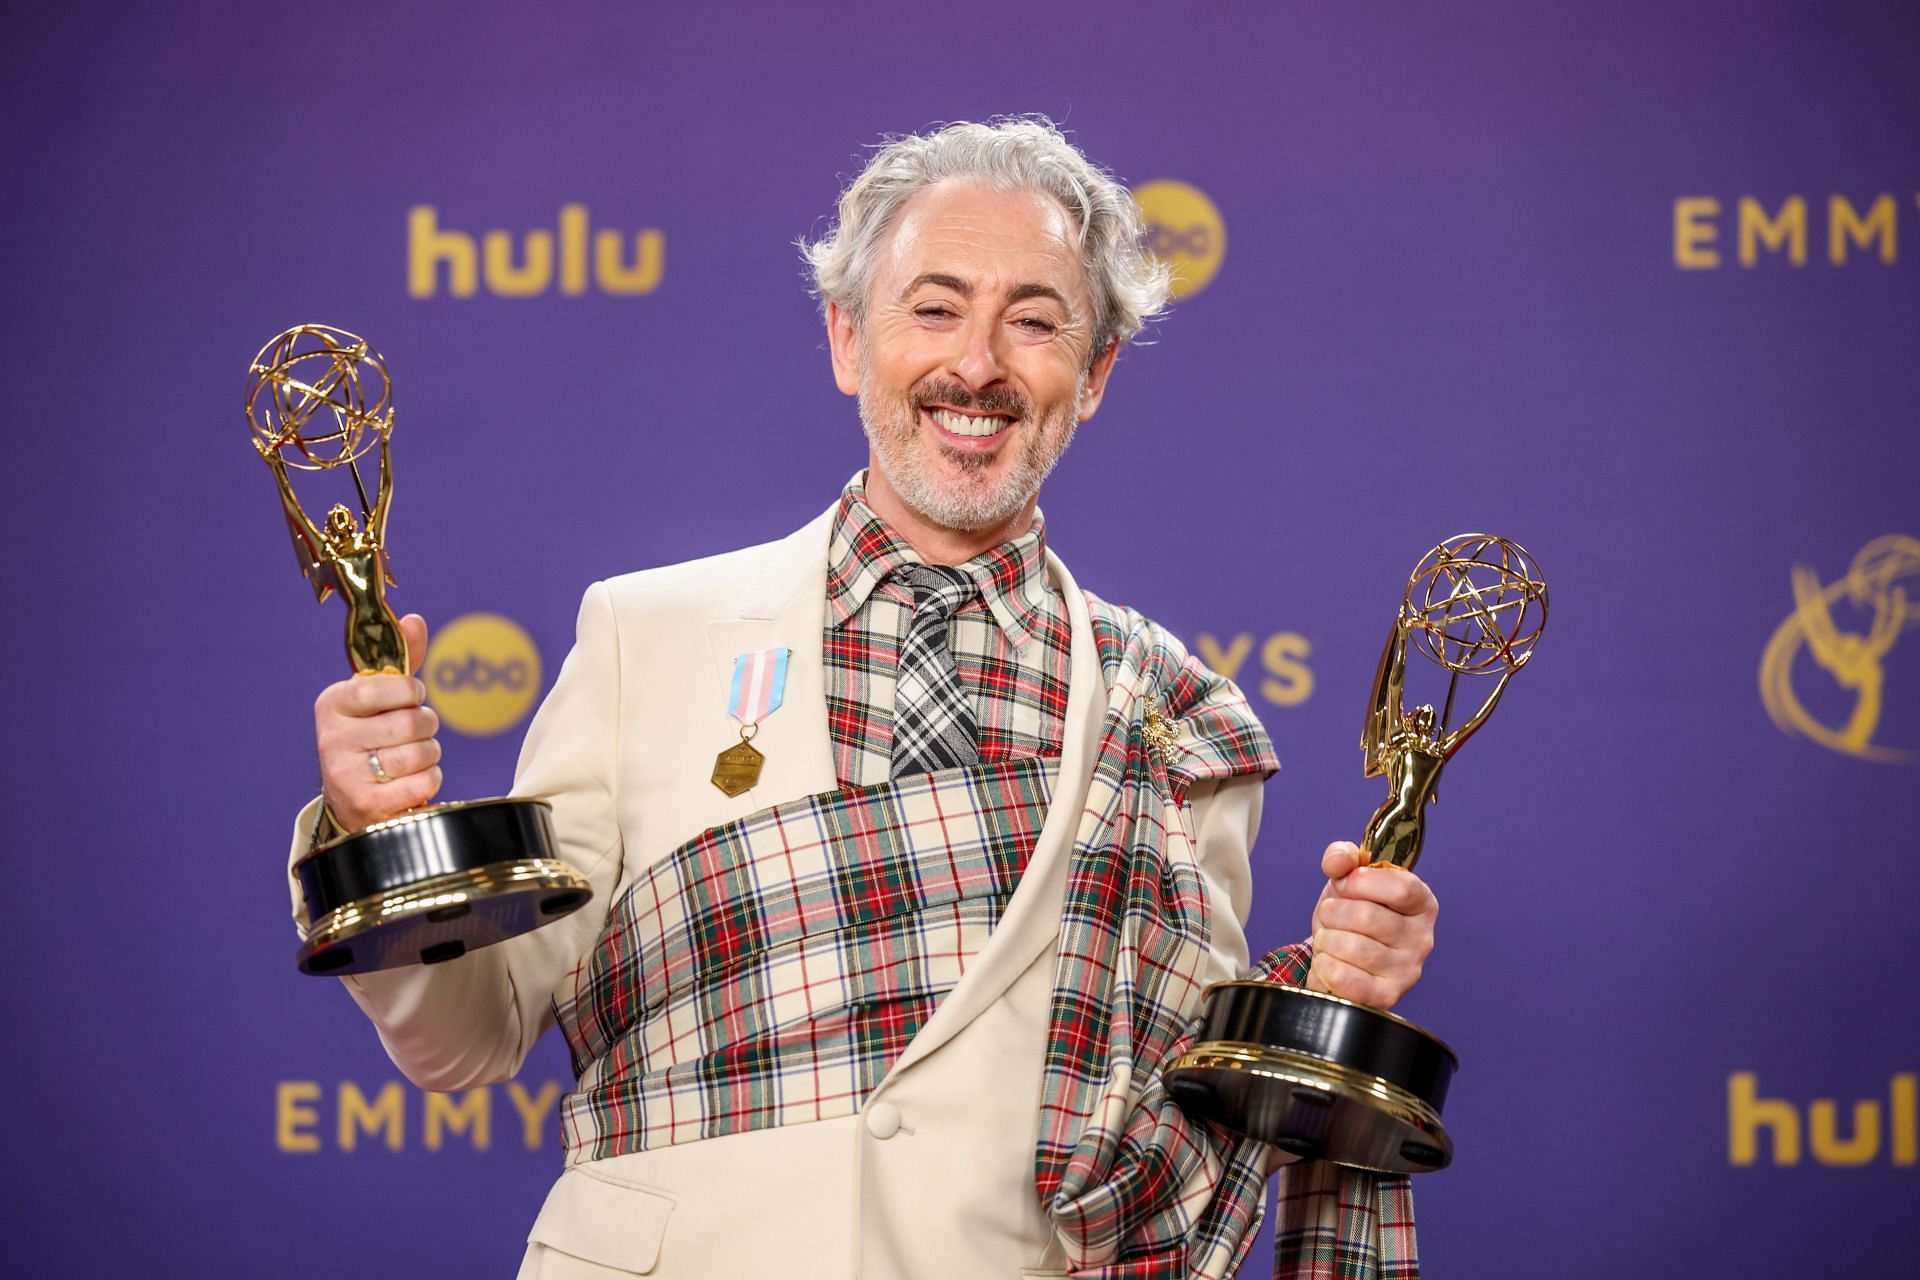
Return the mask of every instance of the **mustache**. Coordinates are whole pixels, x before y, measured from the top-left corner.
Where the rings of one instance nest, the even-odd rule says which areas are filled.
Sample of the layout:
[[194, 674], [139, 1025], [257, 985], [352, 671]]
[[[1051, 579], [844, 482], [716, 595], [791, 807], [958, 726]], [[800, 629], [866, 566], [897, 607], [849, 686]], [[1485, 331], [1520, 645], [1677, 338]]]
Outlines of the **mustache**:
[[982, 413], [1008, 415], [1021, 419], [1027, 418], [1028, 406], [1021, 394], [1011, 388], [992, 388], [976, 394], [960, 383], [935, 380], [925, 383], [916, 388], [912, 396], [913, 408], [922, 409], [935, 403]]

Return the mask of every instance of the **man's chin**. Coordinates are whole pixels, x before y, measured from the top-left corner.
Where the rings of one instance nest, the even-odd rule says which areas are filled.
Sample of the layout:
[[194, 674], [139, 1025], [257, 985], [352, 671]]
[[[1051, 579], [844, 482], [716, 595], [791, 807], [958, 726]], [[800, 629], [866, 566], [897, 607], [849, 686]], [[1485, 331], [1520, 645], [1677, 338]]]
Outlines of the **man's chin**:
[[910, 492], [902, 492], [901, 497], [921, 518], [942, 528], [963, 533], [980, 533], [1002, 526], [1026, 505], [1027, 497], [996, 488], [974, 493], [964, 486], [936, 488], [913, 485]]

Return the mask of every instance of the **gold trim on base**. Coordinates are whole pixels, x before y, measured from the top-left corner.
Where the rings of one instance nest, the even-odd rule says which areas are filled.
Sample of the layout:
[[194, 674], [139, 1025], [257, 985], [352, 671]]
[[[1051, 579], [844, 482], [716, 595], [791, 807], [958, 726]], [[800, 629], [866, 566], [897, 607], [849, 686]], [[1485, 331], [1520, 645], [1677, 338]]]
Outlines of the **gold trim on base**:
[[[1352, 1105], [1410, 1131], [1391, 1139], [1391, 1149], [1398, 1150], [1403, 1141], [1416, 1137], [1451, 1156], [1453, 1148], [1437, 1112], [1415, 1095], [1386, 1079], [1317, 1057], [1253, 1043], [1223, 1041], [1199, 1043], [1175, 1060], [1165, 1074], [1199, 1072], [1228, 1074], [1225, 1081], [1216, 1076], [1207, 1082], [1216, 1087], [1230, 1083], [1240, 1085], [1223, 1099], [1249, 1103], [1235, 1108], [1245, 1116], [1268, 1090], [1255, 1081], [1271, 1082], [1282, 1089], [1308, 1088]], [[1410, 1165], [1395, 1166], [1342, 1157], [1336, 1163], [1383, 1173], [1410, 1172]], [[1251, 1132], [1251, 1127], [1222, 1116], [1222, 1122]]]
[[389, 893], [372, 895], [338, 907], [313, 924], [299, 956], [302, 966], [316, 952], [351, 941], [375, 929], [410, 918], [507, 895], [560, 890], [592, 891], [590, 883], [565, 863], [554, 859], [512, 859], [465, 871], [452, 873], [409, 884]]

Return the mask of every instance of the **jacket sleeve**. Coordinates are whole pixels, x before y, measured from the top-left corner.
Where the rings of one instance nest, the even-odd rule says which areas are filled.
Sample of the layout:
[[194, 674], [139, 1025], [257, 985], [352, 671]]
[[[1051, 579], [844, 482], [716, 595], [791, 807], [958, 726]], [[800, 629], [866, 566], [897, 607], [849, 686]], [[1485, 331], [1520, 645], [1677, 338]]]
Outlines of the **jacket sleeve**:
[[[458, 1090], [511, 1078], [551, 1020], [555, 988], [597, 938], [621, 885], [622, 843], [613, 782], [618, 775], [620, 684], [619, 643], [610, 593], [603, 582], [588, 589], [579, 611], [576, 643], [529, 729], [520, 756], [512, 794], [552, 803], [559, 857], [590, 880], [595, 895], [589, 904], [565, 918], [514, 939], [475, 951], [448, 963], [360, 974], [339, 979], [374, 1025], [389, 1056], [409, 1080], [424, 1090]], [[291, 862], [306, 853], [319, 803], [316, 798], [297, 818]], [[295, 923], [304, 938], [308, 924], [296, 879], [292, 884]]]
[[1195, 857], [1208, 897], [1211, 947], [1206, 982], [1226, 981], [1246, 976], [1250, 958], [1245, 929], [1252, 903], [1251, 850], [1260, 825], [1265, 779], [1256, 775], [1243, 775], [1222, 780], [1200, 780], [1188, 789]]

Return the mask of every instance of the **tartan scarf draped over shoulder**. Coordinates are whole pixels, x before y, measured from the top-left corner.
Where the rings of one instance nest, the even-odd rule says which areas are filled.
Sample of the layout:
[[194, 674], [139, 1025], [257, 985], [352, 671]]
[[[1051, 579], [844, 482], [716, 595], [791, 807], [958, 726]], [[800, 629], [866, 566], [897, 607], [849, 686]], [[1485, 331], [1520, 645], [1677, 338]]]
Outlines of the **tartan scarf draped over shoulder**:
[[[1227, 1277], [1237, 1272], [1262, 1218], [1270, 1148], [1187, 1117], [1162, 1086], [1160, 1068], [1192, 1043], [1211, 931], [1206, 894], [1181, 806], [1194, 783], [1277, 770], [1272, 745], [1237, 688], [1192, 658], [1175, 637], [1139, 614], [1087, 596], [1108, 699], [1102, 737], [1070, 859], [1048, 1033], [1035, 1185], [1077, 1275], [1123, 1278]], [[1315, 1163], [1284, 1169], [1275, 1274], [1298, 1280], [1416, 1277], [1408, 1180]], [[1305, 977], [1307, 948], [1282, 948], [1254, 966], [1253, 976], [1297, 983]]]

